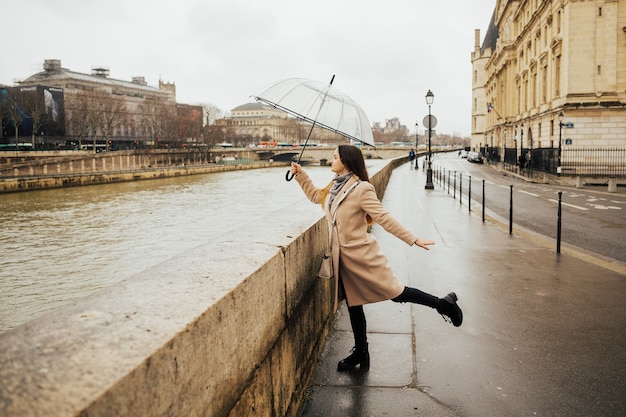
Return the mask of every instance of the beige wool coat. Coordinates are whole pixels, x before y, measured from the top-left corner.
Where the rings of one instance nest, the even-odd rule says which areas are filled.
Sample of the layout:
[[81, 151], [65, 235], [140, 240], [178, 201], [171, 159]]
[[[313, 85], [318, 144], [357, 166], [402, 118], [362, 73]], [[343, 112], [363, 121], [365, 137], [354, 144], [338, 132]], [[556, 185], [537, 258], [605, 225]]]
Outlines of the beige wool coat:
[[[374, 186], [366, 181], [361, 181], [355, 174], [344, 186], [333, 202], [332, 208], [328, 209], [328, 195], [324, 204], [324, 210], [332, 236], [332, 247], [335, 287], [335, 311], [341, 299], [346, 298], [349, 307], [391, 299], [400, 295], [405, 287], [394, 274], [379, 246], [377, 241], [368, 230], [367, 215], [388, 232], [394, 235], [411, 246], [419, 238], [396, 221], [384, 207], [377, 197]], [[306, 173], [302, 171], [295, 178], [309, 200], [319, 205], [322, 189], [316, 187]], [[357, 180], [358, 184], [343, 200], [342, 197]], [[341, 294], [338, 282], [338, 277], [341, 277], [345, 294]], [[337, 209], [336, 221], [334, 226], [332, 213]]]

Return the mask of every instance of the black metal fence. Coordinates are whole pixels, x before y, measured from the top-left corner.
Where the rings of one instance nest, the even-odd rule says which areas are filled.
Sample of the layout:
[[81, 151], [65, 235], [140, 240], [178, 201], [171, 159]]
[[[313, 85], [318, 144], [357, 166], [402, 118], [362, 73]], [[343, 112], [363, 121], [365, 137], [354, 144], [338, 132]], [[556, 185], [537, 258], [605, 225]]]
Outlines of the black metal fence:
[[600, 148], [584, 147], [586, 148], [566, 148], [562, 154], [561, 160], [562, 162], [562, 175], [591, 176], [596, 176], [622, 178], [626, 178], [626, 147]]
[[[562, 149], [561, 160], [561, 176], [568, 176], [607, 177], [626, 178], [626, 147], [579, 147], [573, 148], [568, 146]], [[510, 170], [519, 167], [520, 171], [525, 172], [529, 171], [544, 172], [555, 175], [557, 174], [558, 158], [558, 148], [521, 149], [521, 154], [517, 148], [506, 148], [504, 159], [505, 168]]]

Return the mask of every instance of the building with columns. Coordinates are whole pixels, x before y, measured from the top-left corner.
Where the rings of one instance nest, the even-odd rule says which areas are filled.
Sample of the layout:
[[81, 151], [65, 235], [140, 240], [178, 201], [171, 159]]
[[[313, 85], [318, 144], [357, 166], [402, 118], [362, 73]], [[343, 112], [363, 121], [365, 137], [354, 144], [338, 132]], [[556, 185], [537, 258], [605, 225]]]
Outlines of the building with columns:
[[[304, 142], [312, 126], [308, 122], [300, 121], [283, 111], [261, 102], [252, 102], [243, 104], [231, 110], [231, 116], [216, 120], [215, 124], [222, 129], [224, 139], [238, 146], [256, 145], [269, 143], [274, 144], [291, 144], [296, 145]], [[340, 135], [315, 126], [310, 136], [311, 144], [320, 142], [329, 143], [344, 143], [345, 139]]]
[[475, 46], [471, 55], [472, 71], [472, 134], [471, 147], [477, 150], [495, 149], [501, 161], [506, 149], [515, 150], [516, 156], [529, 149], [548, 148], [564, 150], [570, 147], [626, 147], [626, 0], [497, 0], [486, 35], [480, 44], [480, 30], [475, 30]]
[[240, 146], [245, 146], [253, 143], [257, 144], [262, 141], [287, 141], [292, 136], [287, 134], [285, 127], [288, 118], [288, 114], [282, 111], [260, 102], [254, 102], [241, 105], [231, 110], [231, 116], [216, 120], [216, 125], [221, 127], [224, 132], [225, 139]]

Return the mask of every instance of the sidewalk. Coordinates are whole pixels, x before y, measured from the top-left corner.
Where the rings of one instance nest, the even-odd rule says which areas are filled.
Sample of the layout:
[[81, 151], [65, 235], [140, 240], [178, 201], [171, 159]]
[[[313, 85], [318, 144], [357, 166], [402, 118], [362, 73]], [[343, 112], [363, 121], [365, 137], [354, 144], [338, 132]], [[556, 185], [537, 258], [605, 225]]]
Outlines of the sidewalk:
[[371, 362], [370, 371], [336, 372], [336, 362], [348, 355], [354, 343], [344, 303], [318, 366], [310, 383], [310, 397], [304, 404], [300, 417], [325, 416], [430, 416], [498, 417], [507, 416], [626, 416], [626, 304], [626, 276], [570, 254], [558, 254], [522, 236], [508, 234], [508, 229], [481, 220], [479, 213], [470, 214], [466, 205], [461, 205], [436, 183], [434, 190], [424, 190], [425, 173], [410, 169], [408, 164], [395, 169], [382, 202], [399, 221], [422, 237], [437, 242], [430, 251], [408, 246], [376, 225], [373, 231], [397, 275], [405, 284], [439, 296], [455, 290], [464, 313], [464, 323], [459, 329], [444, 321], [435, 311], [423, 306], [385, 302], [365, 306]]

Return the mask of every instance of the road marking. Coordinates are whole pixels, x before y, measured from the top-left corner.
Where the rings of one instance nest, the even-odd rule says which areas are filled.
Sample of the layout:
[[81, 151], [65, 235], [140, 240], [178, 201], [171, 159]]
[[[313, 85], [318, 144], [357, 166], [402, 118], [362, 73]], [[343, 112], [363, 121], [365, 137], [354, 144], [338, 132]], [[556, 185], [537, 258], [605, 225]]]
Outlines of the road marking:
[[620, 210], [623, 208], [619, 207], [613, 206], [608, 206], [597, 204], [592, 204], [593, 208], [601, 210]]
[[[584, 211], [588, 211], [590, 209], [571, 204], [562, 202], [561, 204], [566, 206], [570, 207]], [[555, 203], [558, 203], [558, 201], [553, 199], [549, 199], [547, 200]]]
[[531, 196], [538, 197], [540, 196], [537, 194], [532, 193], [527, 191], [521, 190], [517, 190], [520, 192]]

